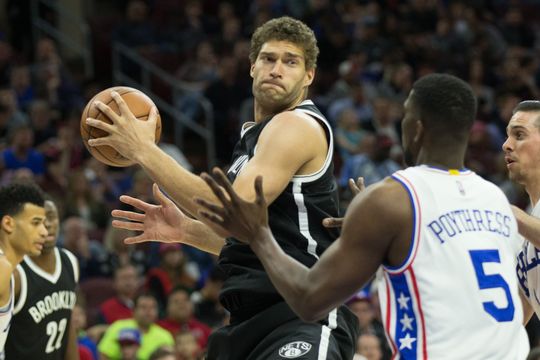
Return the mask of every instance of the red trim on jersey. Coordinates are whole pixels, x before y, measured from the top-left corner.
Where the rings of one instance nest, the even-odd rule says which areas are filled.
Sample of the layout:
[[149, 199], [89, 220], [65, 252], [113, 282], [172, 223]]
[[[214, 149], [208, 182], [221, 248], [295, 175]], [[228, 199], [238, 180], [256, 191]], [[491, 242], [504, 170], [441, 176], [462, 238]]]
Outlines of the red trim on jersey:
[[394, 342], [394, 336], [393, 338], [392, 333], [390, 330], [391, 306], [391, 302], [390, 300], [391, 298], [389, 280], [388, 282], [387, 276], [385, 276], [386, 292], [387, 301], [386, 308], [386, 320], [385, 325], [388, 341], [389, 341], [392, 348], [392, 358], [393, 360], [398, 352], [397, 346]]
[[411, 278], [414, 290], [414, 293], [417, 299], [417, 304], [419, 315], [420, 315], [422, 332], [422, 338], [423, 344], [422, 349], [423, 355], [423, 359], [427, 359], [427, 348], [426, 339], [425, 322], [422, 309], [420, 296], [416, 279], [413, 269], [411, 267], [410, 272]]

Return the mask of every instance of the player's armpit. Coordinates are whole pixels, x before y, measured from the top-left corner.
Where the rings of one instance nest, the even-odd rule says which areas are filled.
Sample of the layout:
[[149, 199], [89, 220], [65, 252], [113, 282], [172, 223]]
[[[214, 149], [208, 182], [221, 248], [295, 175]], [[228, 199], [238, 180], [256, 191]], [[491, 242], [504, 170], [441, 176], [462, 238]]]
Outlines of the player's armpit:
[[235, 180], [233, 186], [235, 190], [244, 200], [252, 201], [256, 198], [253, 188], [254, 179], [260, 175], [265, 179], [265, 199], [270, 205], [283, 191], [295, 175], [313, 173], [322, 168], [325, 162], [328, 150], [328, 145], [324, 129], [315, 119], [303, 117], [291, 112], [285, 112], [275, 116], [262, 131], [257, 144], [255, 154], [242, 169]]

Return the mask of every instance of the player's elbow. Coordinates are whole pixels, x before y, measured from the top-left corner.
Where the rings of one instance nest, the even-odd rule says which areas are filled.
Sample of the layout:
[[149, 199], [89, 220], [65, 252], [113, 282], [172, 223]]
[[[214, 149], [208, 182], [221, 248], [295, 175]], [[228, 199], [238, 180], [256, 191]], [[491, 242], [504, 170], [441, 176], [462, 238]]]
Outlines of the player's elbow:
[[300, 319], [305, 322], [316, 322], [324, 318], [328, 314], [327, 310], [317, 305], [314, 301], [307, 299], [307, 300], [298, 305], [295, 310]]

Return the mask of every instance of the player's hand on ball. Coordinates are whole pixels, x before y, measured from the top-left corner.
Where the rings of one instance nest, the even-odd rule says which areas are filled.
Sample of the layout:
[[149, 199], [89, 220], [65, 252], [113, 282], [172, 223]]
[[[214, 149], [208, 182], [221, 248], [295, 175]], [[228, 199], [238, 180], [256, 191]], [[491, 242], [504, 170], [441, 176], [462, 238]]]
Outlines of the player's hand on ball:
[[215, 204], [201, 198], [195, 198], [196, 203], [204, 208], [198, 211], [202, 221], [206, 223], [213, 228], [218, 227], [221, 233], [226, 233], [245, 243], [249, 243], [252, 239], [256, 238], [256, 234], [262, 230], [268, 227], [268, 213], [263, 191], [262, 177], [258, 176], [255, 180], [254, 185], [256, 196], [255, 201], [251, 202], [243, 200], [234, 190], [231, 184], [224, 173], [218, 168], [214, 168], [211, 176], [206, 173], [201, 174], [201, 178], [205, 181], [219, 200], [221, 205]]
[[120, 197], [121, 201], [141, 211], [143, 213], [113, 209], [112, 216], [124, 220], [113, 220], [112, 225], [117, 228], [139, 231], [143, 232], [137, 236], [129, 237], [123, 241], [127, 244], [131, 244], [149, 241], [168, 242], [183, 242], [189, 230], [189, 226], [194, 220], [185, 216], [183, 212], [168, 198], [164, 195], [156, 184], [153, 184], [153, 191], [154, 197], [159, 205], [150, 204], [139, 199], [124, 195]]
[[88, 144], [93, 147], [100, 146], [110, 146], [127, 159], [137, 161], [137, 156], [143, 153], [145, 147], [155, 144], [155, 133], [158, 114], [157, 109], [154, 105], [150, 110], [147, 121], [142, 121], [137, 118], [130, 109], [124, 100], [116, 91], [112, 91], [111, 96], [119, 108], [120, 114], [118, 114], [103, 102], [99, 101], [95, 101], [94, 106], [110, 120], [110, 124], [100, 120], [92, 118], [87, 118], [86, 124], [92, 127], [105, 131], [109, 135], [99, 138], [89, 139]]
[[[348, 184], [353, 196], [355, 196], [359, 193], [365, 189], [365, 186], [363, 177], [359, 177], [356, 182], [352, 179], [349, 179]], [[343, 224], [343, 219], [345, 218], [327, 218], [323, 219], [323, 225], [327, 228], [341, 228]]]

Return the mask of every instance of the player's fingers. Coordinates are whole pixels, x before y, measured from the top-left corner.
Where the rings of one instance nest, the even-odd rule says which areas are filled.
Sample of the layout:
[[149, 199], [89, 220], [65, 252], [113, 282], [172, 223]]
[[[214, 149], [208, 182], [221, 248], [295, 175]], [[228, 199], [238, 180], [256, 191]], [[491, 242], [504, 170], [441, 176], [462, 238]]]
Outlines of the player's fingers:
[[149, 115], [147, 120], [154, 128], [154, 130], [157, 123], [158, 114], [158, 110], [156, 106], [152, 106], [150, 110]]
[[337, 228], [342, 227], [343, 223], [343, 218], [327, 218], [323, 219], [323, 226], [327, 228]]
[[116, 123], [119, 117], [117, 113], [110, 108], [109, 106], [104, 103], [100, 101], [96, 101], [95, 100], [94, 105], [98, 110], [109, 118], [112, 122], [112, 123]]
[[112, 222], [112, 226], [117, 228], [135, 231], [144, 231], [144, 224], [137, 222], [133, 222], [117, 220], [113, 220]]
[[88, 141], [88, 145], [95, 147], [99, 146], [108, 145], [110, 146], [111, 144], [109, 140], [110, 135], [104, 137], [89, 139]]
[[224, 208], [216, 204], [209, 202], [204, 199], [196, 197], [194, 200], [197, 204], [203, 207], [209, 211], [221, 217], [225, 217], [227, 214], [227, 210]]
[[362, 177], [358, 177], [357, 182], [356, 180], [356, 185], [360, 192], [364, 190], [365, 189], [365, 185], [364, 178]]
[[118, 92], [114, 91], [111, 92], [111, 97], [113, 98], [117, 105], [120, 111], [120, 115], [123, 116], [129, 115], [133, 116], [133, 114], [126, 102]]
[[256, 204], [260, 206], [264, 206], [265, 205], [265, 201], [263, 187], [263, 177], [259, 175], [260, 176], [257, 176], [255, 180], [254, 185], [256, 196]]
[[147, 203], [139, 199], [127, 195], [124, 195], [120, 196], [119, 200], [124, 203], [132, 206], [140, 210], [145, 212], [150, 209], [153, 205]]
[[107, 122], [92, 118], [87, 118], [85, 123], [89, 126], [105, 131], [108, 133], [112, 133], [114, 130], [113, 126]]
[[223, 188], [219, 186], [217, 182], [210, 175], [205, 172], [203, 172], [200, 176], [208, 185], [216, 196], [224, 206], [228, 206], [230, 203], [229, 199], [226, 197]]
[[174, 205], [173, 201], [168, 198], [160, 189], [158, 185], [155, 182], [153, 185], [153, 195], [156, 200], [163, 206], [169, 206]]
[[212, 172], [215, 179], [217, 183], [223, 187], [229, 196], [231, 200], [231, 202], [236, 203], [239, 199], [230, 182], [224, 173], [220, 168], [216, 167], [214, 167]]
[[223, 228], [224, 228], [224, 219], [213, 213], [208, 212], [204, 210], [199, 210], [198, 212], [200, 216], [217, 225]]
[[156, 242], [162, 242], [159, 240], [149, 239], [143, 234], [140, 235], [132, 237], [128, 237], [124, 239], [124, 243], [127, 244], [135, 244], [139, 243], [155, 241]]
[[133, 221], [144, 222], [146, 216], [143, 214], [134, 212], [115, 209], [111, 213], [112, 216], [116, 218], [120, 218], [129, 220]]

